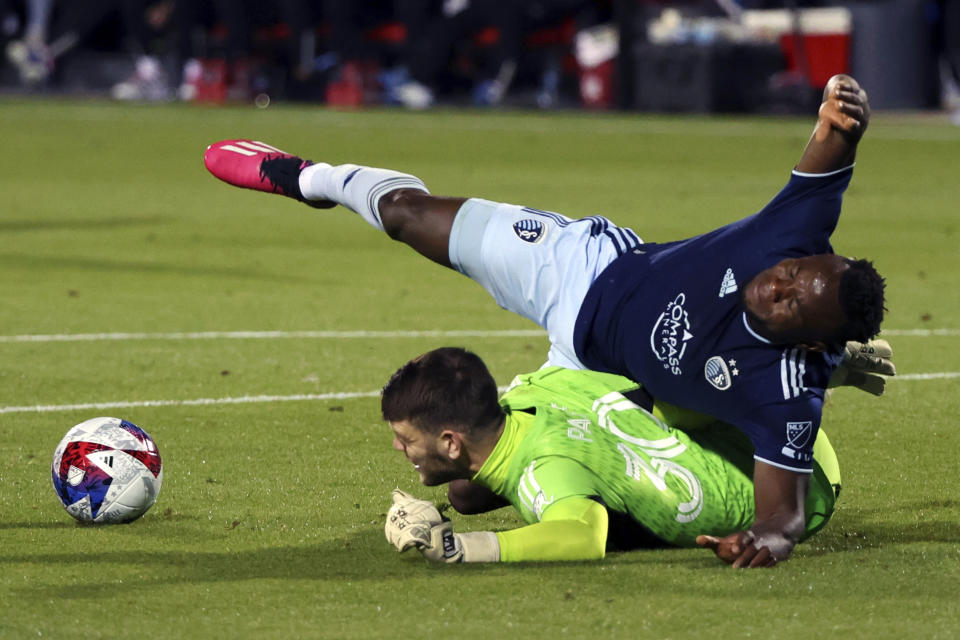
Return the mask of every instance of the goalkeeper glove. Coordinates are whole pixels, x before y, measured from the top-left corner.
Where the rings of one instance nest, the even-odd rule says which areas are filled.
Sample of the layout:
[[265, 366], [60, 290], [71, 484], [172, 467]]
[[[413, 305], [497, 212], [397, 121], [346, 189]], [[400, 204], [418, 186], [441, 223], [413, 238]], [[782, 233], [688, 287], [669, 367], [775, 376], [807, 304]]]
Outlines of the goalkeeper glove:
[[387, 540], [402, 552], [413, 546], [421, 546], [430, 542], [430, 528], [443, 522], [443, 518], [432, 502], [418, 499], [400, 489], [396, 489], [392, 492], [393, 504], [387, 514], [385, 533]]
[[387, 540], [401, 552], [415, 546], [425, 558], [435, 562], [455, 563], [460, 562], [499, 562], [499, 541], [493, 532], [473, 532], [461, 534], [453, 533], [453, 523], [441, 516], [432, 502], [418, 499], [396, 488], [393, 493], [393, 504], [388, 512], [385, 530]]
[[896, 372], [895, 366], [891, 359], [892, 355], [892, 349], [888, 342], [878, 339], [863, 343], [852, 341], [846, 343], [842, 361], [829, 380], [828, 389], [840, 386], [852, 386], [872, 394], [879, 396], [883, 394], [886, 380], [883, 376], [893, 376]]
[[461, 562], [498, 562], [500, 558], [499, 540], [494, 532], [470, 532], [459, 534], [453, 532], [453, 523], [446, 519], [442, 523], [433, 526], [430, 530], [429, 545], [417, 546], [424, 557], [434, 562], [456, 563]]

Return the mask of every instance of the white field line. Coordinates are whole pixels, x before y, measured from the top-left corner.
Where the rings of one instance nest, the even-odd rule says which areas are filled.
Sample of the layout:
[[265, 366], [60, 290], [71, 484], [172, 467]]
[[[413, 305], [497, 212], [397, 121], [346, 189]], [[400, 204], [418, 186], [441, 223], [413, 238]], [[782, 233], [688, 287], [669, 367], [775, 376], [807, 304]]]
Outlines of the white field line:
[[940, 337], [951, 337], [960, 336], [960, 329], [952, 329], [947, 328], [943, 329], [899, 329], [883, 330], [881, 336], [904, 336], [931, 337], [935, 336]]
[[61, 405], [14, 406], [0, 407], [0, 413], [37, 413], [67, 411], [138, 408], [147, 407], [194, 406], [282, 402], [291, 401], [316, 401], [376, 397], [380, 396], [380, 390], [361, 392], [336, 392], [319, 394], [275, 395], [266, 395], [178, 400], [130, 401], [105, 402]]
[[[37, 334], [0, 336], [0, 343], [148, 340], [266, 339], [293, 339], [297, 338], [318, 339], [385, 338], [456, 337], [538, 337], [547, 335], [543, 330], [466, 330], [388, 331], [251, 331], [223, 332], [121, 333], [75, 334]], [[0, 406], [0, 413], [30, 413], [150, 407], [218, 405], [299, 401], [316, 401], [378, 397], [379, 391], [335, 392], [319, 394], [265, 395], [177, 400], [120, 401], [58, 405]], [[960, 329], [894, 330], [884, 331], [885, 336], [960, 336]], [[953, 379], [960, 377], [960, 372], [932, 372], [898, 375], [893, 380], [911, 381], [920, 380]]]
[[921, 373], [897, 375], [889, 380], [902, 380], [907, 381], [924, 380], [949, 379], [960, 378], [960, 372], [933, 372], [929, 373]]
[[[409, 338], [485, 338], [540, 337], [546, 336], [546, 332], [540, 329], [522, 330], [476, 330], [370, 331], [366, 330], [344, 331], [216, 331], [194, 332], [163, 332], [157, 333], [133, 332], [71, 334], [44, 334], [0, 335], [0, 343], [88, 342], [93, 341], [180, 340], [255, 339], [386, 339]], [[915, 337], [960, 337], [960, 329], [893, 329], [883, 331], [882, 335], [890, 337], [904, 336]]]
[[546, 332], [539, 329], [527, 330], [467, 330], [377, 331], [358, 330], [354, 331], [218, 331], [196, 332], [142, 333], [38, 334], [12, 335], [0, 336], [0, 343], [86, 342], [91, 341], [175, 340], [257, 339], [383, 339], [406, 338], [460, 338], [469, 337], [482, 338], [537, 337], [546, 336]]
[[[0, 414], [15, 413], [44, 413], [57, 412], [160, 407], [203, 406], [235, 404], [250, 404], [301, 401], [321, 401], [379, 397], [380, 390], [356, 392], [332, 392], [319, 394], [265, 395], [179, 400], [124, 401], [53, 405], [15, 406], [0, 407]], [[960, 378], [960, 372], [933, 372], [931, 373], [903, 374], [890, 379], [894, 381], [919, 381]], [[497, 389], [503, 393], [508, 387], [502, 386]]]

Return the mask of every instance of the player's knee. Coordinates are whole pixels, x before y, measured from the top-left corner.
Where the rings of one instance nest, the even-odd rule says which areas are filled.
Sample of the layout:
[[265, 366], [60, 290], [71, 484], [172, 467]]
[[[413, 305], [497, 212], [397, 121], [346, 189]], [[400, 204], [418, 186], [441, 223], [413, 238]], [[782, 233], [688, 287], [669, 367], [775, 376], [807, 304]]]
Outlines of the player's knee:
[[398, 240], [403, 237], [405, 228], [416, 221], [422, 207], [425, 194], [421, 191], [414, 189], [398, 189], [385, 194], [378, 203], [380, 217], [386, 233], [394, 240]]

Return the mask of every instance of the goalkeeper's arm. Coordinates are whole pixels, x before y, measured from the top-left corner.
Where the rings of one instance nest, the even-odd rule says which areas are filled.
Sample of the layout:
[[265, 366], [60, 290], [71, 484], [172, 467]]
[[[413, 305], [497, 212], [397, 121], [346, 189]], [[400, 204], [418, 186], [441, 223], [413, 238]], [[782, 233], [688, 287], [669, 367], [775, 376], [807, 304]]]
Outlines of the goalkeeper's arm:
[[608, 516], [605, 508], [597, 502], [587, 498], [571, 497], [552, 504], [545, 512], [541, 522], [512, 530], [496, 533], [500, 546], [500, 560], [504, 562], [594, 560], [602, 559], [605, 554], [608, 526]]
[[450, 520], [423, 522], [419, 528], [414, 522], [403, 523], [402, 534], [392, 536], [390, 529], [397, 525], [388, 518], [387, 537], [401, 551], [415, 545], [427, 559], [439, 562], [497, 562], [595, 560], [604, 558], [607, 537], [608, 519], [605, 508], [595, 501], [580, 497], [570, 497], [552, 504], [545, 511], [541, 522], [505, 532], [477, 532], [455, 533]]

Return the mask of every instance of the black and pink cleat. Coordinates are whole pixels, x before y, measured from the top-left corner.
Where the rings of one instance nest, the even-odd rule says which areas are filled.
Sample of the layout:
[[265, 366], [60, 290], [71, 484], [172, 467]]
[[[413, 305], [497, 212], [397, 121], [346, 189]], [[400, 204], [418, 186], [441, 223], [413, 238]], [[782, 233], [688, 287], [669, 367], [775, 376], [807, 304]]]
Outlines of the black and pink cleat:
[[246, 139], [223, 140], [208, 146], [204, 156], [204, 165], [216, 177], [234, 186], [287, 196], [317, 208], [329, 208], [336, 205], [330, 201], [309, 201], [303, 197], [299, 184], [300, 171], [314, 163], [294, 155], [289, 154], [265, 143]]

